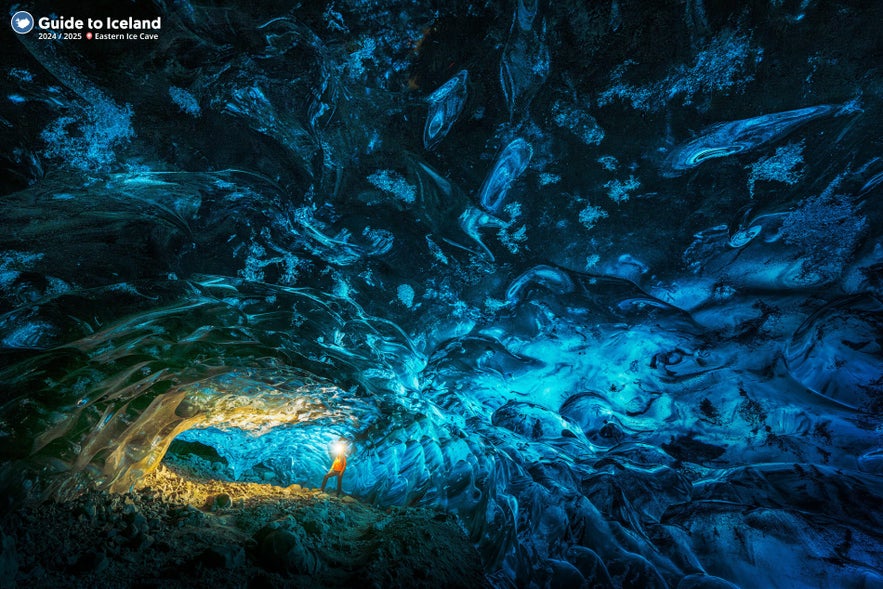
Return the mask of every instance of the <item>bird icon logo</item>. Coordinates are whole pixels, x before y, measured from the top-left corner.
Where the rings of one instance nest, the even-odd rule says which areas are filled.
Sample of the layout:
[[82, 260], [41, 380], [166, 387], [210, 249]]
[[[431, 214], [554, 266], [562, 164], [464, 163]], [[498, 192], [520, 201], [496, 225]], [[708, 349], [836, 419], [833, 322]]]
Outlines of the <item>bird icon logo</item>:
[[34, 28], [34, 20], [31, 14], [25, 11], [18, 11], [12, 17], [11, 23], [14, 31], [19, 34], [27, 34]]

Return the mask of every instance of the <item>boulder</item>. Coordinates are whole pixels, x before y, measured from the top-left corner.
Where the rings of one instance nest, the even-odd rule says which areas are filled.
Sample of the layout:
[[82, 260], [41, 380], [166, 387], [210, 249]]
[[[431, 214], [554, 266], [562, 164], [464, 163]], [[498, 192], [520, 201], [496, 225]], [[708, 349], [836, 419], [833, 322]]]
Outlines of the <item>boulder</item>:
[[281, 527], [274, 529], [263, 528], [257, 535], [259, 560], [264, 567], [273, 571], [307, 575], [315, 574], [319, 567], [319, 562], [316, 555], [305, 541], [305, 535], [302, 530], [294, 530]]
[[207, 503], [207, 508], [213, 511], [220, 509], [227, 509], [232, 507], [233, 503], [232, 499], [228, 493], [221, 493], [219, 494], [208, 498]]
[[230, 570], [238, 568], [244, 565], [245, 561], [245, 551], [241, 546], [235, 545], [220, 545], [218, 546], [212, 546], [207, 549], [199, 556], [199, 560], [206, 566], [216, 568], [221, 568]]

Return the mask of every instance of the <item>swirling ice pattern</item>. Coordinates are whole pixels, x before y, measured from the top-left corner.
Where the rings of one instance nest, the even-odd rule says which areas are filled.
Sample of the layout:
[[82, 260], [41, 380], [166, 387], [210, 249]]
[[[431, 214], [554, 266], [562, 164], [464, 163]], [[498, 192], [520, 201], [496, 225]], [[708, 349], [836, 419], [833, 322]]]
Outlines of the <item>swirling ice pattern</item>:
[[423, 136], [424, 147], [431, 150], [446, 136], [464, 108], [467, 96], [467, 86], [468, 74], [467, 70], [461, 70], [458, 74], [446, 82], [428, 97], [429, 108]]
[[515, 181], [527, 168], [533, 153], [532, 146], [523, 139], [519, 138], [509, 143], [499, 155], [492, 169], [485, 180], [480, 190], [478, 200], [485, 209], [492, 213], [499, 212], [503, 205], [507, 194]]
[[675, 177], [712, 159], [727, 157], [750, 150], [769, 142], [781, 139], [800, 126], [818, 118], [838, 112], [838, 107], [830, 104], [776, 113], [740, 120], [717, 124], [703, 131], [701, 136], [681, 146], [674, 148], [667, 157], [662, 167], [663, 176]]
[[540, 1], [536, 0], [518, 0], [508, 39], [500, 60], [499, 73], [501, 87], [511, 116], [515, 116], [518, 111], [529, 104], [534, 94], [544, 82], [549, 73], [550, 65], [550, 52], [544, 40], [545, 32], [542, 21], [536, 18]]
[[787, 349], [786, 357], [791, 374], [813, 392], [848, 407], [876, 414], [883, 412], [883, 349], [880, 338], [883, 328], [883, 303], [874, 295], [858, 295], [834, 302], [806, 320], [795, 333]]

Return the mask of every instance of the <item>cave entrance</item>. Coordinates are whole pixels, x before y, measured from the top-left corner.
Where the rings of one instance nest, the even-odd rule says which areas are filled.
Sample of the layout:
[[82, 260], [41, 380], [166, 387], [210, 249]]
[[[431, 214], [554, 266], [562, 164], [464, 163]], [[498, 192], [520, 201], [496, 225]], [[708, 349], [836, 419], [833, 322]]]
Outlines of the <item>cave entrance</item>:
[[[215, 484], [246, 485], [255, 493], [255, 485], [307, 491], [318, 488], [331, 463], [334, 443], [341, 437], [350, 439], [342, 429], [324, 424], [310, 423], [275, 427], [258, 432], [235, 428], [218, 428], [190, 429], [180, 433], [171, 442], [159, 465], [171, 471], [178, 477], [195, 485], [210, 483]], [[344, 478], [344, 491], [355, 491], [355, 477]], [[245, 492], [244, 486], [239, 492]], [[352, 450], [351, 443], [347, 449]]]
[[[354, 434], [359, 422], [353, 416], [352, 395], [330, 384], [276, 368], [272, 370], [257, 370], [229, 372], [182, 388], [174, 397], [166, 396], [156, 399], [139, 417], [137, 432], [132, 444], [140, 452], [141, 460], [133, 463], [131, 471], [135, 480], [161, 466], [172, 470], [183, 479], [195, 482], [208, 481], [289, 487], [294, 485], [306, 489], [319, 487], [332, 462], [333, 444], [341, 438], [348, 439], [347, 450], [354, 453]], [[354, 489], [355, 472], [348, 469], [344, 485]]]
[[[297, 502], [305, 499], [327, 497], [318, 489], [330, 463], [329, 449], [338, 436], [336, 430], [310, 425], [275, 427], [260, 434], [236, 428], [225, 429], [211, 428], [186, 430], [173, 439], [157, 467], [139, 479], [134, 489], [147, 491], [167, 502], [189, 505], [205, 512], [216, 512], [220, 515], [237, 513], [238, 508], [259, 508], [273, 502]], [[352, 497], [356, 487], [354, 480], [345, 478], [343, 498]]]

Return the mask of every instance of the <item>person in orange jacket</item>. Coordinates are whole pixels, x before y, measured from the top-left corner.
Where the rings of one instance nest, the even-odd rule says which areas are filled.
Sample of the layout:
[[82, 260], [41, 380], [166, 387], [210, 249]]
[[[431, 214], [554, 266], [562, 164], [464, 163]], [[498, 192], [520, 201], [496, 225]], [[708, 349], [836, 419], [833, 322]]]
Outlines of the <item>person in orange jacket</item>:
[[345, 441], [342, 439], [335, 444], [334, 449], [336, 455], [330, 469], [323, 479], [320, 490], [324, 492], [328, 479], [334, 476], [337, 476], [337, 496], [341, 495], [342, 491], [342, 478], [347, 465], [346, 454], [345, 455], [346, 446]]

